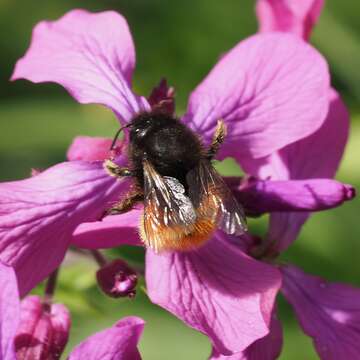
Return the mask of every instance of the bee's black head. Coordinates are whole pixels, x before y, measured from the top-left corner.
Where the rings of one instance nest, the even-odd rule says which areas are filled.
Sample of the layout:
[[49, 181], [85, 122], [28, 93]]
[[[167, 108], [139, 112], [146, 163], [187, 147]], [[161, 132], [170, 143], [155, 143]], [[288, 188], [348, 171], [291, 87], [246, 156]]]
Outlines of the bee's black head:
[[196, 166], [202, 157], [203, 151], [202, 145], [195, 133], [179, 120], [167, 114], [157, 112], [141, 113], [133, 119], [128, 126], [130, 134], [128, 150], [129, 158], [132, 168], [137, 175], [138, 183], [143, 187], [143, 162], [145, 157], [148, 160], [160, 175], [174, 177], [186, 187], [186, 175], [188, 171]]
[[130, 132], [130, 142], [137, 143], [135, 144], [140, 144], [145, 141], [146, 138], [157, 130], [166, 126], [170, 123], [176, 121], [172, 117], [166, 114], [160, 113], [142, 113], [134, 118], [129, 126]]

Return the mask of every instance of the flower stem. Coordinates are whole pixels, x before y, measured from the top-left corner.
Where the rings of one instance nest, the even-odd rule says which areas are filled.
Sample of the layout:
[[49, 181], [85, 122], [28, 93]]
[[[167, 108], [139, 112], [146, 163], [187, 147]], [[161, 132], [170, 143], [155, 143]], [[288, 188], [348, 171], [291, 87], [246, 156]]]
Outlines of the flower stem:
[[58, 268], [52, 272], [48, 278], [47, 282], [46, 283], [44, 295], [43, 304], [45, 310], [50, 311], [50, 308], [52, 303], [53, 295], [54, 295], [57, 283], [57, 279], [59, 270], [59, 268]]
[[[104, 266], [109, 263], [109, 262], [106, 258], [100, 251], [96, 250], [90, 250], [90, 252], [93, 257], [99, 266], [100, 268]], [[145, 267], [141, 266], [132, 265], [132, 268], [134, 268], [138, 274], [144, 276], [145, 272], [144, 268]]]
[[99, 267], [103, 267], [106, 263], [107, 265], [107, 261], [103, 254], [100, 251], [96, 250], [90, 250], [91, 253], [95, 260], [99, 266]]

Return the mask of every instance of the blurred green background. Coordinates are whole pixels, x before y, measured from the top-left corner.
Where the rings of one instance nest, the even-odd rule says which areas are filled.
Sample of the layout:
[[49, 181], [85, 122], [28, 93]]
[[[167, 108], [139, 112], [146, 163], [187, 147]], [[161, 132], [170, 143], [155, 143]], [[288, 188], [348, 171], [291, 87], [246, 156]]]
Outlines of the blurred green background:
[[[41, 19], [56, 19], [72, 8], [80, 7], [95, 11], [110, 9], [118, 10], [128, 19], [137, 49], [137, 67], [134, 81], [137, 92], [147, 95], [162, 76], [166, 76], [170, 83], [176, 87], [178, 114], [183, 112], [188, 94], [207, 73], [219, 57], [243, 38], [256, 32], [257, 26], [254, 14], [254, 0], [185, 0], [173, 2], [162, 0], [93, 0], [81, 1], [65, 0], [39, 1], [0, 0], [0, 171], [1, 181], [26, 177], [32, 167], [45, 168], [64, 159], [67, 147], [75, 135], [113, 136], [117, 128], [117, 123], [112, 113], [98, 106], [77, 104], [60, 86], [48, 84], [36, 85], [23, 81], [12, 83], [8, 81], [16, 60], [23, 55], [29, 44], [32, 27]], [[123, 316], [132, 314], [143, 317], [147, 322], [140, 346], [144, 360], [206, 359], [210, 351], [210, 345], [204, 336], [184, 326], [181, 322], [148, 301], [142, 285], [135, 300], [113, 300], [101, 295], [96, 287], [94, 279], [95, 263], [86, 255], [72, 254], [61, 272], [59, 290], [55, 298], [69, 306], [73, 317], [73, 325], [68, 349], [93, 332], [109, 326]], [[352, 114], [352, 127], [350, 140], [338, 179], [356, 186], [360, 183], [360, 159], [357, 154], [360, 149], [360, 74], [358, 67], [360, 56], [360, 29], [358, 21], [360, 6], [354, 1], [328, 0], [311, 42], [327, 57], [331, 67], [333, 83], [346, 100]], [[360, 286], [360, 270], [359, 261], [360, 245], [358, 233], [359, 204], [357, 199], [337, 209], [314, 215], [304, 228], [297, 242], [283, 255], [284, 261], [290, 261], [313, 273], [334, 281], [342, 281]], [[289, 305], [280, 297], [280, 316], [284, 324], [284, 347], [281, 359], [317, 359], [311, 345], [311, 340], [301, 333]], [[120, 254], [132, 262], [142, 264], [143, 250], [125, 248], [114, 250], [109, 256]], [[230, 160], [220, 166], [225, 174], [238, 174], [238, 170]], [[266, 219], [261, 220], [257, 230], [265, 232]]]

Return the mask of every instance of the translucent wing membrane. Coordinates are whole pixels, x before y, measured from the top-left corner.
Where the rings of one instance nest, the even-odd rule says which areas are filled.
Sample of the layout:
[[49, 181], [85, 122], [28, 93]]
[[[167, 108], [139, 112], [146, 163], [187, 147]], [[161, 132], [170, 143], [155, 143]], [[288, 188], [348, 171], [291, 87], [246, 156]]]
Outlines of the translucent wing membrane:
[[177, 249], [182, 246], [181, 242], [184, 236], [191, 234], [194, 230], [196, 219], [196, 214], [193, 206], [190, 200], [185, 194], [185, 188], [177, 179], [170, 177], [162, 177], [146, 159], [143, 164], [144, 176], [144, 215], [143, 228], [140, 230], [142, 238], [146, 245], [157, 251], [168, 249]]
[[195, 211], [189, 198], [184, 195], [185, 191], [184, 187], [177, 179], [170, 177], [164, 177], [160, 176], [148, 161], [144, 161], [144, 182], [145, 204], [145, 208], [151, 207], [152, 213], [151, 211], [152, 217], [156, 218], [157, 226], [162, 224], [166, 226], [179, 225], [190, 225], [195, 222], [196, 218]]
[[241, 206], [236, 200], [218, 172], [214, 168], [208, 160], [202, 160], [197, 167], [189, 172], [186, 179], [189, 186], [189, 196], [198, 214], [205, 217], [209, 217], [216, 222], [217, 226], [228, 234], [241, 235], [247, 230], [246, 220], [244, 212]]
[[246, 231], [246, 223], [244, 213], [241, 207], [237, 202], [221, 177], [207, 160], [201, 161], [197, 167], [189, 172], [187, 176], [187, 182], [189, 186], [189, 196], [187, 196], [184, 186], [175, 178], [166, 176], [162, 177], [146, 159], [143, 163], [144, 177], [144, 216], [140, 232], [141, 237], [145, 244], [157, 252], [168, 250], [174, 251], [185, 251], [197, 248], [209, 239], [217, 226], [227, 233], [239, 235]]

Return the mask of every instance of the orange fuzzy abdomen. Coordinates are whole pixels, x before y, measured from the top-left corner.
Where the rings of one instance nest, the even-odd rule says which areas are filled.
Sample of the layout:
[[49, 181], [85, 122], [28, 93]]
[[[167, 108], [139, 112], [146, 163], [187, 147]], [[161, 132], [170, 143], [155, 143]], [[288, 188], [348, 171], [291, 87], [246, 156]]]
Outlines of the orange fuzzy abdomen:
[[146, 246], [152, 248], [155, 252], [172, 251], [189, 251], [200, 247], [208, 240], [209, 240], [216, 228], [215, 222], [208, 218], [200, 218], [195, 223], [190, 226], [183, 226], [179, 225], [175, 226], [160, 226], [154, 229], [147, 235], [145, 234], [143, 217], [142, 219], [140, 229], [140, 237]]

